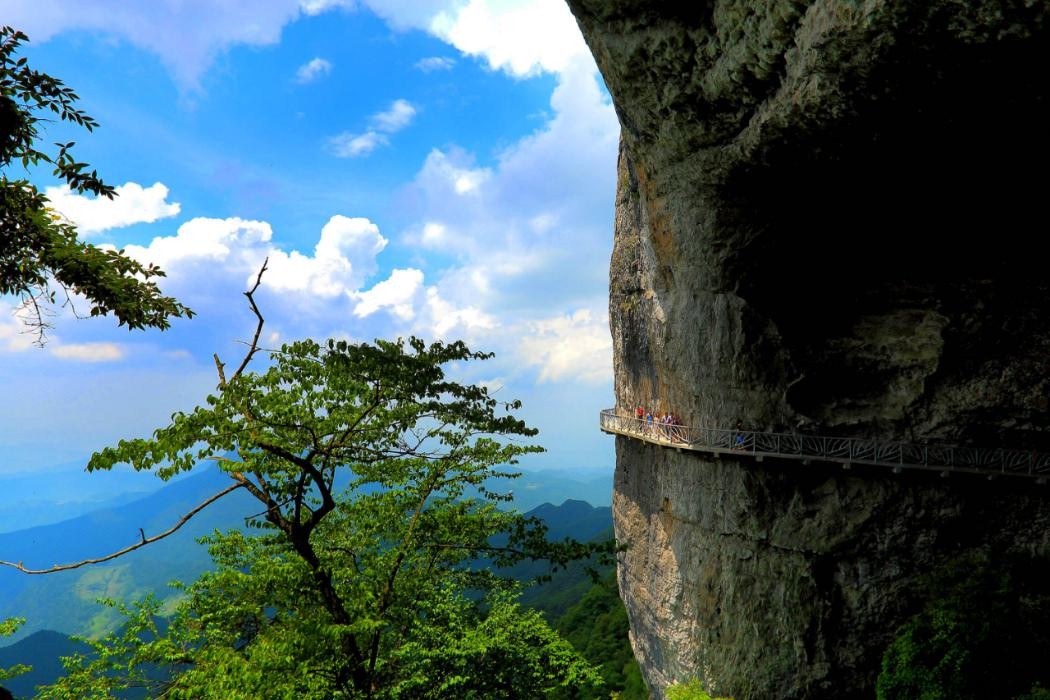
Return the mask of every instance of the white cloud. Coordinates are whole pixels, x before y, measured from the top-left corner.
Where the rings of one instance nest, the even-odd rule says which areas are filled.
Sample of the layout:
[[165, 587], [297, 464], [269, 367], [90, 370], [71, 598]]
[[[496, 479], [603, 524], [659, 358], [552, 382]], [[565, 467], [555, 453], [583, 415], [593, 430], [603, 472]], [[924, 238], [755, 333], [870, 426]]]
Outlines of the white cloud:
[[355, 7], [356, 3], [352, 0], [300, 0], [300, 6], [304, 14], [311, 16], [317, 15], [333, 9], [346, 9]]
[[447, 153], [434, 148], [429, 154], [417, 178], [417, 182], [426, 183], [424, 187], [447, 190], [447, 194], [464, 195], [477, 192], [481, 186], [493, 176], [492, 169], [472, 167], [472, 159], [462, 151], [452, 150]]
[[329, 144], [335, 156], [346, 158], [351, 157], [359, 157], [367, 155], [380, 146], [388, 144], [390, 140], [384, 135], [373, 131], [369, 131], [361, 134], [356, 134], [344, 132], [331, 138]]
[[[360, 4], [366, 7], [398, 30], [417, 29], [427, 30], [436, 15], [442, 12], [450, 12], [464, 5], [467, 0], [360, 0]], [[309, 0], [309, 1], [334, 2], [344, 6], [348, 5], [353, 0]]]
[[388, 110], [374, 114], [371, 119], [372, 128], [377, 131], [388, 133], [395, 133], [409, 125], [417, 112], [416, 108], [405, 99], [396, 99], [390, 106]]
[[460, 307], [475, 307], [502, 319], [537, 319], [550, 315], [551, 309], [600, 308], [607, 284], [607, 257], [610, 252], [616, 155], [619, 127], [612, 105], [601, 90], [596, 76], [585, 63], [579, 63], [560, 75], [551, 102], [553, 117], [540, 129], [500, 153], [495, 164], [481, 168], [470, 154], [455, 148], [431, 151], [417, 175], [410, 191], [420, 222], [406, 231], [404, 241], [425, 250], [438, 250], [455, 255], [455, 266], [440, 271], [435, 282], [443, 298]]
[[174, 269], [192, 264], [226, 262], [233, 258], [252, 258], [251, 266], [263, 259], [254, 253], [265, 248], [272, 237], [272, 228], [265, 222], [236, 218], [218, 219], [198, 217], [180, 225], [175, 236], [157, 237], [147, 246], [127, 245], [125, 249], [127, 254], [143, 262], [156, 263], [170, 274]]
[[409, 125], [417, 112], [416, 108], [406, 100], [399, 99], [392, 102], [387, 110], [373, 114], [369, 119], [370, 127], [366, 132], [358, 134], [347, 132], [341, 133], [329, 139], [329, 145], [335, 156], [342, 157], [361, 157], [369, 154], [380, 146], [389, 144], [388, 135], [398, 132]]
[[540, 367], [539, 381], [575, 381], [594, 384], [606, 383], [612, 371], [612, 349], [607, 317], [595, 319], [589, 310], [582, 309], [569, 316], [560, 316], [527, 324], [530, 332], [520, 339], [521, 357], [524, 362]]
[[134, 182], [128, 182], [115, 188], [117, 196], [113, 200], [103, 197], [90, 197], [74, 193], [67, 185], [46, 188], [45, 193], [53, 208], [75, 224], [81, 233], [87, 235], [141, 223], [152, 223], [160, 219], [176, 215], [180, 212], [180, 204], [166, 202], [170, 190], [159, 181], [146, 188]]
[[313, 257], [305, 256], [295, 250], [289, 253], [274, 249], [270, 254], [270, 269], [265, 278], [265, 285], [275, 289], [285, 291], [307, 291], [321, 297], [331, 298], [359, 288], [367, 277], [375, 272], [377, 256], [389, 242], [380, 234], [377, 226], [366, 218], [351, 218], [336, 214], [322, 229]]
[[89, 2], [71, 2], [67, 0], [5, 0], [3, 4], [4, 23], [21, 28], [36, 44], [66, 31], [81, 30], [95, 31], [119, 38], [158, 56], [180, 86], [193, 91], [198, 88], [200, 77], [218, 55], [235, 45], [262, 46], [274, 45], [279, 41], [283, 27], [301, 14], [298, 0], [182, 0], [178, 2], [128, 2], [124, 0], [93, 0]]
[[442, 56], [423, 57], [414, 64], [415, 68], [425, 73], [448, 70], [454, 67], [456, 60], [451, 58]]
[[556, 73], [565, 72], [573, 62], [582, 58], [590, 61], [590, 54], [574, 18], [563, 0], [470, 0], [466, 4], [458, 3], [451, 9], [440, 12], [431, 19], [428, 28], [432, 33], [451, 44], [467, 55], [483, 57], [492, 69], [502, 69], [516, 76], [529, 76], [541, 71]]
[[50, 354], [61, 359], [84, 362], [110, 362], [122, 359], [126, 355], [123, 347], [118, 344], [109, 342], [90, 342], [86, 343], [54, 344], [49, 346]]
[[62, 33], [79, 30], [97, 31], [118, 38], [158, 56], [181, 89], [198, 90], [201, 77], [217, 57], [236, 45], [269, 46], [279, 43], [284, 26], [304, 15], [315, 16], [331, 10], [366, 7], [398, 30], [421, 29], [441, 38], [468, 55], [482, 57], [491, 66], [521, 77], [540, 71], [559, 72], [586, 49], [575, 21], [562, 0], [348, 0], [182, 0], [178, 2], [127, 2], [123, 0], [93, 0], [89, 3], [66, 0], [4, 0], [4, 21], [24, 31], [37, 43]]
[[26, 314], [24, 309], [19, 305], [7, 309], [0, 319], [0, 352], [21, 352], [32, 348], [37, 338], [35, 333], [25, 325]]
[[364, 318], [382, 309], [387, 309], [401, 320], [408, 321], [413, 319], [416, 315], [414, 303], [423, 285], [424, 275], [419, 269], [394, 269], [389, 278], [378, 283], [369, 290], [349, 295], [358, 302], [352, 311], [358, 318]]
[[[450, 44], [467, 55], [482, 58], [491, 68], [505, 71], [517, 77], [532, 75], [541, 71], [559, 73], [569, 69], [572, 63], [581, 59], [594, 65], [574, 17], [563, 0], [360, 0], [362, 4], [397, 28], [412, 28], [425, 30]], [[350, 0], [305, 0], [324, 8], [351, 5]]]
[[306, 84], [314, 81], [325, 75], [329, 74], [333, 67], [332, 63], [325, 59], [316, 57], [299, 67], [296, 73], [296, 82], [302, 84]]
[[496, 328], [498, 324], [495, 318], [474, 306], [469, 306], [458, 308], [442, 297], [436, 287], [429, 287], [426, 292], [426, 304], [429, 315], [429, 332], [439, 338], [452, 338], [451, 331], [455, 330], [460, 335], [479, 330], [491, 330]]
[[442, 247], [448, 244], [448, 228], [442, 224], [435, 222], [428, 222], [423, 225], [420, 241], [424, 246], [431, 248]]
[[323, 226], [312, 255], [283, 250], [272, 243], [273, 233], [270, 223], [236, 218], [218, 219], [198, 217], [183, 224], [174, 236], [157, 237], [147, 246], [126, 245], [127, 253], [138, 260], [158, 263], [168, 274], [168, 281], [174, 292], [181, 288], [199, 296], [207, 296], [206, 289], [227, 279], [240, 286], [255, 277], [264, 259], [269, 259], [268, 270], [263, 279], [263, 287], [277, 292], [308, 295], [316, 303], [318, 299], [333, 299], [360, 289], [368, 277], [376, 273], [376, 257], [389, 243], [369, 219], [335, 215]]

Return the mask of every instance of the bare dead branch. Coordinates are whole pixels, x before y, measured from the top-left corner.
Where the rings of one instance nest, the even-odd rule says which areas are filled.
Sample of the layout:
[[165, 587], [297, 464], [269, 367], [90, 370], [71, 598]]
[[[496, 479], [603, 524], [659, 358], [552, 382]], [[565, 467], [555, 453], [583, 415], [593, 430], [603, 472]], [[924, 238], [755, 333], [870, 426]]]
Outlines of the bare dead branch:
[[75, 569], [88, 565], [106, 562], [120, 557], [147, 545], [165, 538], [169, 536], [178, 530], [197, 514], [209, 505], [235, 490], [244, 486], [242, 482], [237, 482], [210, 497], [187, 513], [172, 527], [166, 531], [153, 537], [146, 537], [143, 530], [139, 529], [141, 541], [118, 551], [100, 558], [88, 559], [65, 565], [58, 565], [45, 569], [30, 569], [24, 566], [22, 562], [12, 562], [0, 560], [0, 566], [8, 566], [30, 575], [40, 575]]
[[256, 329], [248, 351], [239, 366], [230, 378], [232, 380], [238, 378], [254, 356], [259, 350], [258, 344], [265, 321], [254, 299], [254, 294], [260, 286], [262, 277], [264, 273], [268, 268], [268, 258], [266, 258], [258, 273], [254, 284], [252, 288], [244, 293], [248, 300], [251, 308], [258, 321]]
[[222, 387], [226, 385], [226, 379], [225, 375], [224, 370], [225, 365], [221, 361], [217, 353], [213, 353], [213, 357], [217, 370], [219, 378], [219, 386]]

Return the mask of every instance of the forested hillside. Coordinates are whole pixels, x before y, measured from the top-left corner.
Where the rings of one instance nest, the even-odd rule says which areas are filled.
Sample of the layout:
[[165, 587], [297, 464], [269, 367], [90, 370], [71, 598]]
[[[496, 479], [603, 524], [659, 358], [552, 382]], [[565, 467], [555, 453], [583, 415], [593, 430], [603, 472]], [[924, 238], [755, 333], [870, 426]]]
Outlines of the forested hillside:
[[[577, 562], [544, 583], [525, 587], [521, 599], [527, 605], [541, 611], [587, 660], [598, 666], [605, 685], [576, 695], [557, 695], [553, 697], [606, 698], [611, 691], [619, 692], [623, 700], [643, 699], [648, 697], [628, 642], [626, 613], [617, 593], [614, 572], [609, 566], [601, 567], [601, 578], [596, 583], [588, 573], [586, 562]], [[74, 642], [66, 635], [48, 629], [22, 636], [17, 642], [0, 648], [0, 669], [22, 663], [34, 666], [33, 670], [5, 683], [16, 697], [32, 697], [34, 687], [52, 682], [61, 675], [60, 656], [87, 651], [86, 645]], [[569, 500], [559, 506], [544, 504], [527, 513], [541, 518], [550, 526], [549, 536], [555, 540], [573, 534], [580, 538], [601, 540], [611, 536], [611, 513], [608, 507], [596, 508], [580, 500]], [[116, 620], [117, 616], [106, 616], [111, 610], [91, 602], [67, 595], [66, 612], [75, 620]], [[95, 589], [95, 594], [134, 597], [138, 588], [122, 584], [118, 574], [110, 587]], [[525, 584], [542, 572], [542, 566], [515, 567], [515, 575]], [[119, 570], [130, 579], [144, 585], [148, 578], [134, 565], [122, 565]], [[159, 557], [141, 559], [145, 568], [154, 566]], [[127, 691], [122, 697], [144, 697], [140, 691]], [[74, 588], [85, 595], [88, 590], [85, 583]], [[93, 580], [92, 569], [81, 575]]]

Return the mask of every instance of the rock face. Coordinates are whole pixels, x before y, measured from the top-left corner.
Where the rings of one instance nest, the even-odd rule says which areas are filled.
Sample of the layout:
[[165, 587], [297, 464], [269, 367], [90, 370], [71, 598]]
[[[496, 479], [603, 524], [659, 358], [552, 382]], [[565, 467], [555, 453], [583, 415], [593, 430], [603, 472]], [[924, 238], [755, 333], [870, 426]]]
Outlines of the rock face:
[[[610, 307], [618, 404], [627, 411], [640, 404], [677, 412], [689, 424], [762, 429], [1050, 450], [1050, 265], [1033, 247], [1045, 233], [1050, 147], [1050, 1], [954, 0], [911, 2], [824, 0], [751, 0], [669, 3], [652, 0], [569, 0], [613, 97], [622, 126]], [[1036, 556], [1050, 555], [1050, 491], [1026, 484], [837, 470], [829, 467], [707, 459], [618, 437], [614, 515], [618, 539], [631, 543], [618, 570], [637, 654], [656, 697], [668, 683], [698, 676], [709, 690], [738, 698], [871, 696], [881, 653], [897, 626], [916, 610], [916, 578], [973, 547]]]

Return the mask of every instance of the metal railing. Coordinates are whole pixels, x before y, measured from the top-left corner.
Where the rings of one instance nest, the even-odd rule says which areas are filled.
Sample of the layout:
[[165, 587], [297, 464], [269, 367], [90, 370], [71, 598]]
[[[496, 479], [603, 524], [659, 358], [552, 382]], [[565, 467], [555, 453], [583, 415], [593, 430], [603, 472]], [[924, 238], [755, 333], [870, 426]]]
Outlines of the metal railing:
[[719, 428], [704, 428], [653, 422], [617, 413], [615, 409], [607, 409], [600, 412], [600, 427], [605, 432], [622, 435], [665, 446], [688, 450], [751, 456], [760, 460], [766, 457], [808, 461], [815, 460], [840, 463], [844, 465], [861, 464], [888, 467], [898, 471], [905, 468], [935, 470], [945, 475], [951, 472], [1030, 477], [1043, 481], [1050, 476], [1050, 454], [1021, 450], [918, 444], [900, 441], [858, 438], [828, 437]]

